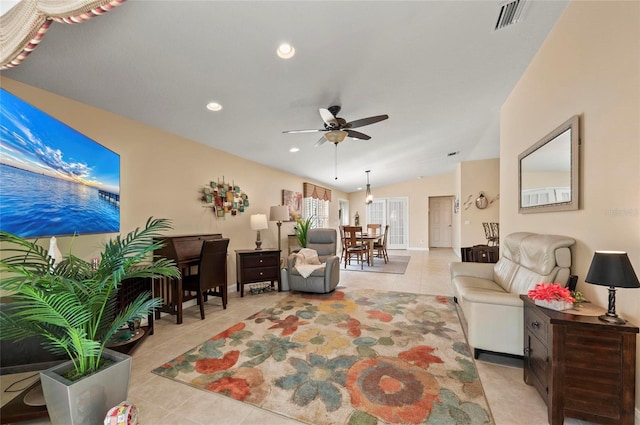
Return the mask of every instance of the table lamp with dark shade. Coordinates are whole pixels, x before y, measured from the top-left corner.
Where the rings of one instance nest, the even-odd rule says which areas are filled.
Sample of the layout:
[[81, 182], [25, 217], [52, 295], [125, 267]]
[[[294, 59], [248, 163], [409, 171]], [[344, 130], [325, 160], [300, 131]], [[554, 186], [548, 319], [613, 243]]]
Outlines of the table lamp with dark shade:
[[606, 314], [599, 316], [600, 320], [610, 323], [622, 324], [627, 322], [618, 316], [615, 311], [615, 304], [616, 288], [640, 288], [640, 283], [626, 252], [618, 251], [596, 251], [593, 257], [585, 282], [609, 287], [608, 310]]

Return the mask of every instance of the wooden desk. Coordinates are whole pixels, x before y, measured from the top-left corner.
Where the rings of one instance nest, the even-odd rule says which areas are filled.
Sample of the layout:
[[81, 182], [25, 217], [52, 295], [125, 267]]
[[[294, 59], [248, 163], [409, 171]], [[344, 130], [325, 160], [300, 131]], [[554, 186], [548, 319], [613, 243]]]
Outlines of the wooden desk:
[[280, 282], [280, 250], [276, 249], [265, 249], [257, 250], [253, 249], [249, 250], [236, 250], [237, 282], [237, 286], [242, 298], [244, 295], [244, 285], [254, 283], [270, 281], [273, 288], [276, 281], [279, 293], [281, 291]]
[[634, 425], [636, 336], [640, 329], [629, 323], [619, 325], [606, 323], [593, 316], [570, 314], [539, 307], [525, 295], [521, 295], [524, 305], [524, 382], [536, 388], [548, 407], [548, 420], [550, 425], [562, 425], [566, 416], [592, 422], [605, 424]]
[[[162, 239], [165, 245], [164, 247], [158, 250], [154, 251], [154, 256], [159, 256], [174, 260], [182, 275], [189, 275], [193, 266], [198, 266], [201, 251], [204, 240], [217, 239], [223, 238], [221, 234], [202, 234], [196, 235], [168, 236]], [[165, 278], [157, 279], [154, 283], [154, 295], [164, 298], [164, 302], [162, 307], [156, 311], [156, 319], [160, 319], [160, 313], [163, 312], [175, 315], [177, 324], [181, 324], [183, 320], [183, 302], [195, 298], [195, 296], [185, 296], [182, 286], [182, 277], [174, 279], [170, 278]]]

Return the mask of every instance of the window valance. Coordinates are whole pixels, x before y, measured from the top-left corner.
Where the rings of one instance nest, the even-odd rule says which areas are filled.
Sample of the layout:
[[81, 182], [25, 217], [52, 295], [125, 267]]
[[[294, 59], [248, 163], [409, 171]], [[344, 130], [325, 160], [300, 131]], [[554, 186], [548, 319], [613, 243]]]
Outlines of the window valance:
[[82, 22], [105, 13], [125, 2], [127, 0], [22, 0], [6, 13], [0, 17], [0, 44], [1, 48], [0, 63], [0, 70], [11, 68], [19, 65], [39, 44], [53, 21], [72, 24]]
[[331, 190], [326, 188], [309, 183], [305, 182], [303, 185], [303, 198], [309, 198], [319, 199], [327, 201], [331, 201]]

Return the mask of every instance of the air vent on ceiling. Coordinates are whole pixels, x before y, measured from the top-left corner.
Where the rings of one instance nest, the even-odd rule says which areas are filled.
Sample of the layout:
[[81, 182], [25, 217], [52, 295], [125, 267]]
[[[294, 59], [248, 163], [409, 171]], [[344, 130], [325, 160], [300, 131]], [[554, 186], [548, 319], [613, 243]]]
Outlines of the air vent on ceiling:
[[499, 15], [495, 26], [495, 30], [501, 29], [520, 21], [522, 17], [522, 13], [525, 5], [525, 0], [513, 0], [500, 5]]

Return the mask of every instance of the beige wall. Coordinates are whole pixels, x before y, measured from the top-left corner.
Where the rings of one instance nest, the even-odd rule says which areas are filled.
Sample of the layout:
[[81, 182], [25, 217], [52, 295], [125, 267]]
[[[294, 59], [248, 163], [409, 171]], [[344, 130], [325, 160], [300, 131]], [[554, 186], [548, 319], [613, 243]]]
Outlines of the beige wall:
[[[462, 248], [487, 243], [483, 226], [483, 222], [499, 222], [500, 215], [499, 210], [500, 201], [498, 196], [500, 192], [500, 159], [486, 159], [488, 160], [467, 161], [459, 164], [460, 172], [460, 241]], [[482, 191], [490, 204], [484, 209], [478, 209], [475, 204], [475, 199], [479, 196]]]
[[[121, 156], [121, 233], [125, 234], [137, 227], [142, 227], [149, 216], [172, 219], [174, 229], [171, 234], [221, 233], [230, 239], [229, 251], [255, 247], [256, 232], [249, 229], [250, 214], [263, 213], [268, 215], [270, 206], [281, 204], [281, 189], [301, 191], [303, 180], [298, 177], [240, 158], [189, 140], [9, 79], [2, 78], [2, 87], [115, 152]], [[245, 212], [233, 217], [229, 215], [223, 219], [217, 219], [210, 208], [204, 208], [200, 199], [204, 185], [223, 176], [228, 181], [232, 180], [249, 195], [250, 205]], [[102, 245], [112, 234], [78, 236], [73, 243], [74, 253], [84, 259], [97, 257]], [[269, 229], [261, 232], [264, 247], [277, 247], [277, 224], [269, 221]], [[330, 215], [332, 227], [338, 227], [338, 198], [349, 198], [345, 192], [333, 190]], [[235, 255], [229, 255], [229, 288], [235, 288]], [[282, 250], [287, 252], [287, 234], [292, 233], [293, 223], [284, 223], [282, 227]], [[71, 241], [71, 237], [61, 237], [58, 241], [61, 251], [66, 253]], [[48, 249], [48, 239], [41, 241]], [[290, 154], [285, 151], [282, 158]]]
[[[587, 298], [602, 306], [607, 305], [607, 288], [584, 283], [594, 250], [627, 250], [636, 273], [640, 275], [640, 1], [605, 1], [593, 2], [573, 1], [567, 8], [503, 106], [501, 112], [501, 169], [500, 176], [501, 192], [500, 215], [503, 234], [519, 231], [562, 234], [576, 238], [573, 272], [579, 276], [578, 289], [584, 292]], [[580, 115], [581, 153], [580, 209], [576, 211], [532, 214], [518, 214], [517, 156], [575, 113]], [[620, 289], [617, 294], [617, 313], [640, 326], [640, 289]], [[640, 416], [640, 350], [638, 350], [636, 380], [636, 424]]]
[[[427, 177], [397, 184], [379, 187], [372, 187], [372, 192], [375, 198], [408, 197], [409, 211], [409, 238], [408, 249], [428, 249], [429, 238], [428, 223], [428, 205], [429, 197], [442, 196], [455, 196], [455, 180], [453, 172], [440, 175]], [[359, 212], [361, 225], [367, 225], [366, 208], [364, 203], [365, 195], [364, 191], [352, 193], [350, 197], [350, 208], [351, 222], [356, 211]], [[373, 171], [370, 177], [374, 177]]]

